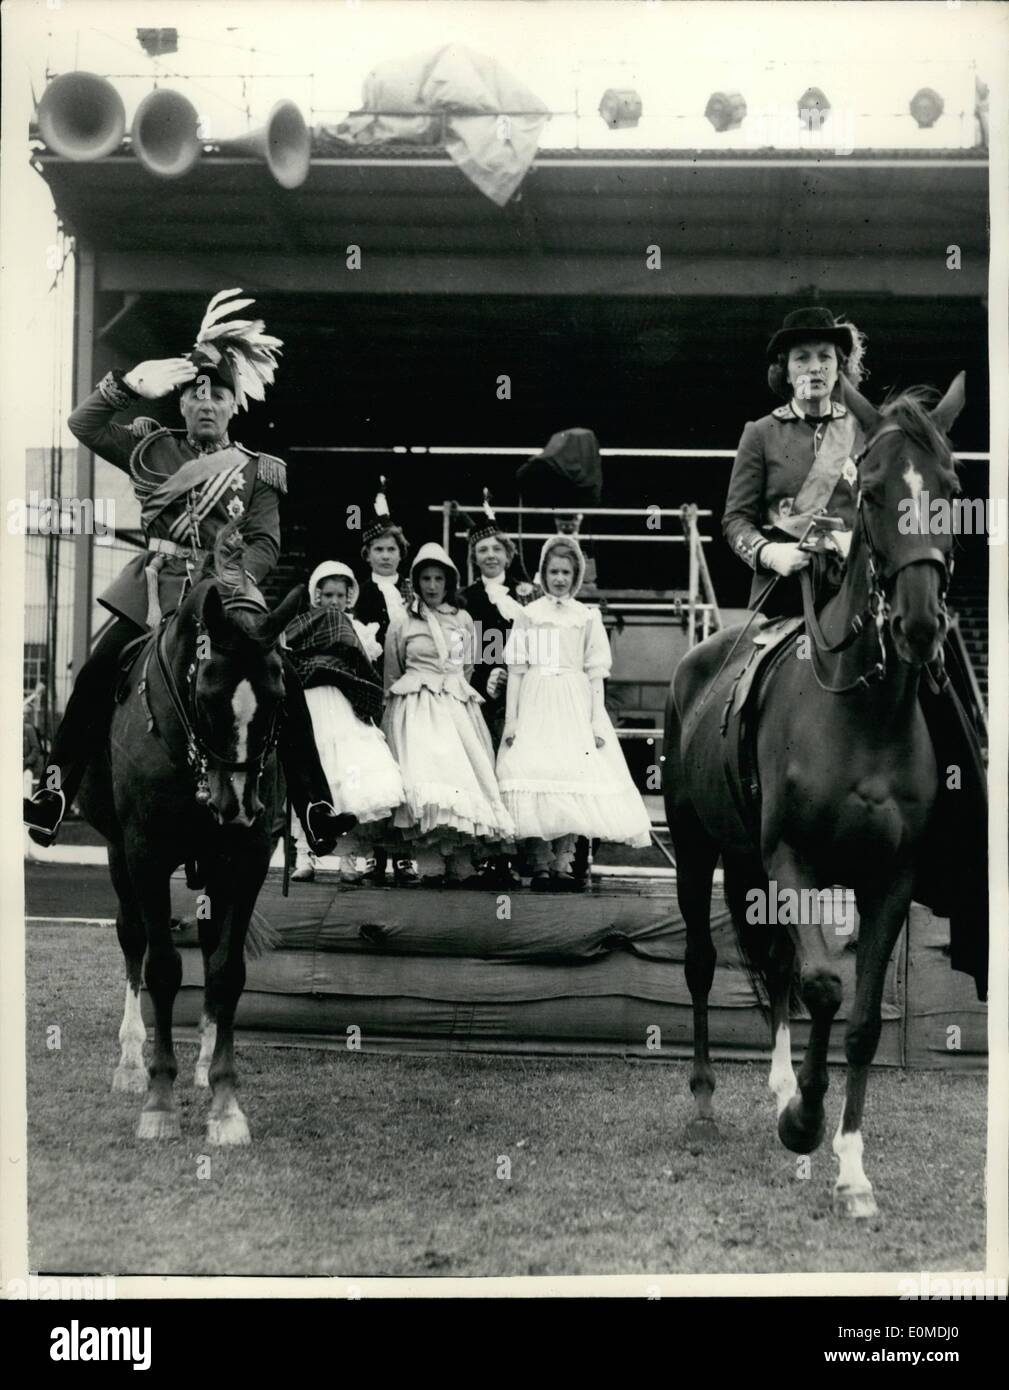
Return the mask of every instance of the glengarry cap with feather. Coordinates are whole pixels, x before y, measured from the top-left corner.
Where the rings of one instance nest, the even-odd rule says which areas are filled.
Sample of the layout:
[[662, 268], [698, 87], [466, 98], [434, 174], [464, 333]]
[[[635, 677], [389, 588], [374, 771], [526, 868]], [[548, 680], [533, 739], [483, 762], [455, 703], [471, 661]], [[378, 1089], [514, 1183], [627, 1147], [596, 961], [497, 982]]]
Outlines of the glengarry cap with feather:
[[384, 476], [380, 476], [379, 481], [380, 486], [374, 500], [374, 518], [365, 528], [363, 532], [363, 542], [366, 547], [398, 527], [396, 522], [391, 515], [386, 493], [386, 480]]
[[198, 385], [201, 376], [233, 390], [237, 408], [247, 410], [249, 398], [260, 401], [265, 400], [265, 387], [275, 380], [276, 358], [283, 345], [282, 340], [266, 334], [264, 320], [236, 319], [227, 317], [254, 304], [253, 298], [233, 298], [242, 294], [242, 289], [235, 288], [218, 292], [210, 301], [199, 329], [193, 349], [187, 354], [198, 370], [196, 382], [189, 385]]
[[483, 514], [473, 522], [469, 530], [468, 539], [470, 547], [482, 540], [492, 537], [507, 538], [498, 521], [491, 505], [491, 499], [489, 491], [485, 486], [483, 490], [484, 495], [482, 507]]

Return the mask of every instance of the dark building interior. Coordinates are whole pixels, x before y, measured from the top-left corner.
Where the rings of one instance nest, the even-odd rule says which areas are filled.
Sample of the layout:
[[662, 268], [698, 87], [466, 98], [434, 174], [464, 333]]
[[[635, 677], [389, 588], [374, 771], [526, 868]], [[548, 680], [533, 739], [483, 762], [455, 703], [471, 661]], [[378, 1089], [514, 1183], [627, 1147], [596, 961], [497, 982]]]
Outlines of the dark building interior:
[[[987, 280], [987, 162], [977, 151], [927, 159], [881, 152], [859, 159], [637, 157], [598, 161], [585, 151], [542, 156], [512, 203], [499, 210], [442, 157], [314, 159], [307, 184], [291, 193], [277, 189], [256, 159], [206, 156], [181, 180], [158, 180], [128, 154], [84, 165], [46, 154], [36, 158], [67, 229], [78, 237], [78, 391], [109, 367], [187, 350], [212, 292], [241, 285], [285, 347], [275, 390], [241, 422], [242, 442], [282, 455], [290, 464], [281, 586], [325, 556], [357, 560], [360, 535], [347, 527], [347, 506], [369, 508], [381, 473], [412, 540], [441, 537], [441, 519], [426, 510], [448, 498], [476, 504], [485, 485], [502, 507], [518, 500], [514, 475], [525, 454], [428, 455], [427, 447], [537, 449], [559, 428], [591, 427], [604, 449], [734, 450], [744, 423], [778, 404], [766, 386], [764, 345], [789, 309], [816, 301], [853, 320], [868, 336], [866, 393], [877, 403], [892, 389], [920, 383], [944, 388], [957, 370], [966, 370], [968, 403], [953, 436], [958, 451], [983, 453], [988, 449]], [[604, 506], [695, 503], [714, 512], [701, 527], [714, 538], [706, 550], [718, 600], [726, 608], [745, 604], [749, 575], [722, 543], [718, 526], [732, 457], [604, 457]], [[687, 583], [684, 547], [612, 543], [598, 553], [603, 589], [683, 589]], [[980, 593], [985, 584], [985, 542], [965, 540], [956, 583]], [[962, 464], [965, 492], [987, 493], [987, 460]], [[640, 530], [640, 519], [605, 520], [606, 531]], [[646, 269], [647, 248], [661, 248], [662, 269]], [[360, 247], [361, 269], [348, 269], [348, 247]], [[524, 557], [534, 570], [539, 544], [529, 542]], [[510, 381], [510, 399], [498, 399], [498, 379]], [[961, 268], [947, 268], [955, 244]]]

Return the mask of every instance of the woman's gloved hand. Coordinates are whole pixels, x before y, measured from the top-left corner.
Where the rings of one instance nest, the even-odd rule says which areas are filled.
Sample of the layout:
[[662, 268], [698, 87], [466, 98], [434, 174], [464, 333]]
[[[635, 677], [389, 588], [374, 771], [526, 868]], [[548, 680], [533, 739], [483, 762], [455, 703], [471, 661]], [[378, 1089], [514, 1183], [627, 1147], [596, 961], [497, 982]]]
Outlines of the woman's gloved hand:
[[507, 721], [504, 727], [502, 737], [504, 745], [511, 747], [514, 743], [517, 731], [517, 721]]
[[783, 577], [787, 577], [807, 567], [810, 561], [809, 553], [801, 549], [798, 543], [776, 543], [772, 542], [763, 546], [759, 553], [759, 561], [762, 567]]
[[507, 672], [505, 668], [497, 667], [492, 670], [488, 679], [486, 689], [487, 694], [490, 699], [495, 699], [499, 693], [504, 691], [507, 681]]

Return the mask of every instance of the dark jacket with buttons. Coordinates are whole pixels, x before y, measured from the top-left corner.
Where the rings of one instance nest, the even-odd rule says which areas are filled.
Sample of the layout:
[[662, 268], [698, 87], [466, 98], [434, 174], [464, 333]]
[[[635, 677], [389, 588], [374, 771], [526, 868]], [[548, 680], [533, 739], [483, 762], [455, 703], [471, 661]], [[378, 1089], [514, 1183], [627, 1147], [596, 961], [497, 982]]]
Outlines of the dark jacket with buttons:
[[[806, 479], [825, 431], [842, 430], [851, 435], [850, 454], [852, 460], [862, 447], [863, 435], [844, 405], [832, 402], [831, 416], [818, 423], [815, 429], [788, 403], [744, 427], [731, 475], [722, 521], [723, 534], [737, 555], [755, 571], [749, 601], [751, 608], [764, 589], [771, 575], [759, 566], [759, 551], [767, 541], [794, 541], [794, 537], [777, 529], [774, 521], [791, 514], [794, 500]], [[857, 482], [852, 466], [838, 482], [826, 506], [827, 514], [842, 519], [847, 530], [853, 529], [856, 514]]]
[[[243, 568], [257, 586], [275, 566], [280, 552], [279, 493], [286, 491], [286, 469], [282, 461], [269, 455], [254, 453], [237, 444], [232, 446], [248, 458], [241, 472], [211, 480], [214, 502], [200, 523], [200, 548], [210, 550], [219, 532], [236, 513], [242, 516], [241, 533], [244, 543]], [[168, 476], [198, 454], [187, 442], [185, 430], [166, 430], [150, 417], [138, 417], [128, 424], [116, 423], [113, 418], [123, 406], [113, 405], [100, 389], [76, 406], [67, 423], [77, 439], [106, 461], [132, 475], [132, 467], [153, 467], [156, 474]], [[144, 628], [147, 620], [148, 594], [145, 570], [154, 556], [145, 550], [137, 554], [98, 599], [106, 608]], [[158, 578], [159, 600], [162, 613], [171, 613], [179, 602], [187, 575], [186, 562], [180, 558], [166, 556]], [[186, 510], [186, 496], [180, 496], [156, 517], [147, 538], [171, 539], [172, 526]], [[199, 495], [205, 490], [200, 486], [192, 491]], [[115, 397], [116, 387], [105, 387]]]

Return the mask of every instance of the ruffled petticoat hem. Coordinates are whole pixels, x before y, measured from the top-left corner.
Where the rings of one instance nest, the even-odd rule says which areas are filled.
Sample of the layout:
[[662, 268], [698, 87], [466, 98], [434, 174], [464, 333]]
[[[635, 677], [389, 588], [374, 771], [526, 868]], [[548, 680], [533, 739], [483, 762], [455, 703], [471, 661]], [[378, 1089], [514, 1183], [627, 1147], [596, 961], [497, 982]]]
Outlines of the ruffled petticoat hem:
[[636, 788], [629, 792], [604, 792], [598, 796], [586, 793], [583, 787], [578, 794], [543, 790], [541, 783], [534, 792], [507, 782], [501, 785], [503, 801], [514, 822], [517, 837], [551, 841], [570, 834], [636, 848], [647, 848], [651, 842], [650, 821]]
[[391, 826], [404, 840], [418, 845], [487, 843], [496, 844], [514, 844], [514, 828], [507, 810], [502, 802], [493, 803], [471, 798], [460, 803], [457, 789], [446, 784], [425, 783], [406, 787], [406, 801], [397, 808], [392, 818]]

